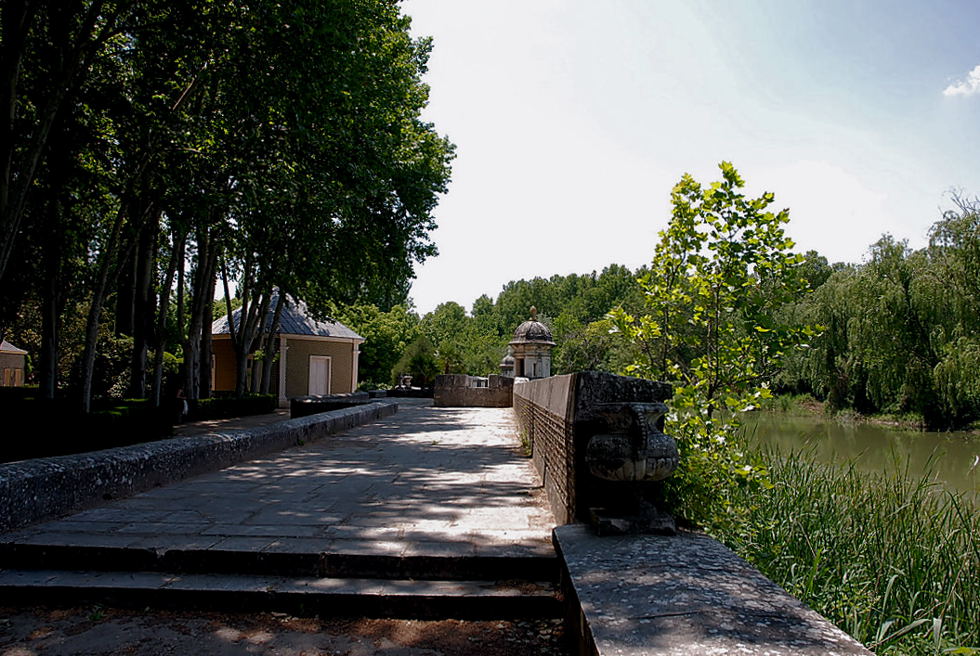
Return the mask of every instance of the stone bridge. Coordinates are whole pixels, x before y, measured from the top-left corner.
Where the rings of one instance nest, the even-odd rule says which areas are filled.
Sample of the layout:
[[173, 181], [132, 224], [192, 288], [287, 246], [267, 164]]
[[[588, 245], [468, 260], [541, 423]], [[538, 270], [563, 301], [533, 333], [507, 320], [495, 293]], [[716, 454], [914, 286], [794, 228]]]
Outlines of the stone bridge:
[[421, 400], [381, 401], [266, 426], [74, 456], [0, 466], [0, 594], [21, 604], [54, 598], [104, 601], [122, 605], [274, 610], [352, 616], [439, 618], [564, 617], [577, 654], [868, 654], [866, 650], [716, 542], [701, 534], [597, 536], [580, 518], [583, 505], [597, 493], [581, 471], [582, 413], [598, 402], [641, 400], [645, 390], [583, 374], [515, 385], [514, 408], [443, 408]]

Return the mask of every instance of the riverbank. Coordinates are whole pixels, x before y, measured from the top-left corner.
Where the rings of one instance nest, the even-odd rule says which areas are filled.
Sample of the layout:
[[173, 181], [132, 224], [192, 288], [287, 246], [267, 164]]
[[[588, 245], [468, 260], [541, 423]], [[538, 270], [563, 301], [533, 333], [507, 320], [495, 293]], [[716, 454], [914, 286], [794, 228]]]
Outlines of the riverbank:
[[[831, 419], [843, 424], [856, 423], [863, 423], [890, 429], [909, 431], [924, 431], [928, 430], [923, 419], [915, 415], [876, 414], [872, 415], [863, 414], [851, 409], [832, 411], [826, 402], [818, 400], [809, 395], [795, 395], [787, 394], [775, 396], [767, 400], [760, 406], [759, 410], [798, 416], [817, 416]], [[980, 421], [971, 426], [955, 431], [980, 437]]]

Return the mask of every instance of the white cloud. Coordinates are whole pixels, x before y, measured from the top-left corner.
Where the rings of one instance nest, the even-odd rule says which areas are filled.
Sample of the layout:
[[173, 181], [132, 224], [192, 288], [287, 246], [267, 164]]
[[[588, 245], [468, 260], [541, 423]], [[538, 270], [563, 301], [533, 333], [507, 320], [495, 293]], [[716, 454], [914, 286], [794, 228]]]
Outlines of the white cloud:
[[943, 92], [943, 96], [958, 96], [956, 95], [969, 96], [980, 93], [980, 65], [977, 65], [974, 69], [967, 74], [966, 78], [949, 85]]

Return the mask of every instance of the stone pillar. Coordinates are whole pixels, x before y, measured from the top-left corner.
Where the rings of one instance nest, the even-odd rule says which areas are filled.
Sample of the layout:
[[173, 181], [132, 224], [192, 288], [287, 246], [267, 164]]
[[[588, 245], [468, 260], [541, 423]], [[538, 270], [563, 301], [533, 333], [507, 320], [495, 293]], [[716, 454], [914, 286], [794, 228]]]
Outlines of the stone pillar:
[[278, 398], [280, 407], [288, 407], [288, 401], [286, 393], [287, 349], [288, 351], [287, 339], [285, 335], [280, 335], [279, 340], [279, 365], [278, 388]]
[[592, 524], [599, 535], [630, 533], [651, 533], [672, 534], [677, 531], [674, 519], [663, 507], [663, 480], [670, 476], [679, 464], [676, 442], [663, 432], [666, 401], [672, 394], [672, 388], [664, 383], [595, 372], [576, 373], [573, 428], [576, 457], [576, 505], [578, 518]]
[[352, 345], [352, 374], [351, 393], [357, 391], [359, 370], [359, 357], [360, 353], [359, 349], [360, 343], [355, 341]]

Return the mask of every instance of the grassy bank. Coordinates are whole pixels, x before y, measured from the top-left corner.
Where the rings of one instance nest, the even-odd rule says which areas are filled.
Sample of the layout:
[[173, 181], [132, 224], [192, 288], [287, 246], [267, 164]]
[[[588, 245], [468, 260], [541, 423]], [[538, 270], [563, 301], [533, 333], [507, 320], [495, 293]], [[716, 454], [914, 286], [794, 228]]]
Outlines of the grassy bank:
[[775, 581], [879, 654], [980, 654], [980, 511], [975, 502], [939, 489], [925, 478], [916, 481], [903, 476], [871, 478], [851, 467], [841, 468], [813, 463], [803, 453], [784, 458], [768, 453], [760, 455], [768, 463], [772, 489], [741, 488], [731, 491], [732, 506], [742, 509], [742, 520], [714, 532], [722, 540]]

